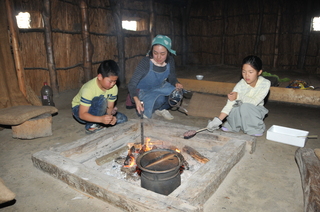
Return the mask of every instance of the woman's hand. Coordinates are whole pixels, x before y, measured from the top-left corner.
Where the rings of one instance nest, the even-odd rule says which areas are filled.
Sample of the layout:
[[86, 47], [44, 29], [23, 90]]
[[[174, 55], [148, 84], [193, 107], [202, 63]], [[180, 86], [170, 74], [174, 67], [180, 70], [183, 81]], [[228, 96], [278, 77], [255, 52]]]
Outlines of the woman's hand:
[[228, 99], [231, 101], [233, 101], [237, 99], [237, 94], [239, 93], [235, 92], [232, 92], [228, 94]]
[[142, 111], [144, 111], [144, 107], [142, 102], [140, 101], [138, 97], [134, 96], [136, 97], [133, 97], [133, 98], [135, 102], [136, 108], [138, 113], [141, 114]]
[[183, 85], [179, 83], [176, 83], [175, 86], [177, 89], [183, 89]]

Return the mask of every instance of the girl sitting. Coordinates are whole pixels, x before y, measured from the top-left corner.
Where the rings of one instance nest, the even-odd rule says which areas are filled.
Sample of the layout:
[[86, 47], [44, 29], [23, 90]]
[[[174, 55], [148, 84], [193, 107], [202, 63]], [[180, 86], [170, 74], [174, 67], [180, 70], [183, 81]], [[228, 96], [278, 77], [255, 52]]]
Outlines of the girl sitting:
[[241, 130], [248, 135], [258, 136], [262, 136], [266, 128], [263, 120], [268, 111], [264, 106], [264, 100], [268, 93], [271, 85], [270, 81], [261, 76], [262, 72], [262, 62], [260, 58], [256, 56], [248, 56], [243, 59], [242, 68], [242, 79], [237, 83], [232, 92], [228, 94], [228, 99], [227, 103], [220, 113], [219, 117], [215, 117], [213, 120], [208, 122], [207, 129], [212, 132], [213, 130], [218, 129], [224, 119], [227, 119], [221, 128], [223, 131], [238, 132]]

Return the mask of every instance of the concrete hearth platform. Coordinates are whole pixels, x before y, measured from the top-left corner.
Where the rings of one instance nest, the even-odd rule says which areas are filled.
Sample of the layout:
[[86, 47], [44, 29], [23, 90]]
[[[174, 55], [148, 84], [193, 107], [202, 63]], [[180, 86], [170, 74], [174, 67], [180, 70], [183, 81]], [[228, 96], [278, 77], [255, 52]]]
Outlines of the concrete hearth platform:
[[[140, 120], [135, 119], [123, 124], [103, 130], [100, 132], [61, 146], [40, 151], [32, 155], [32, 159], [34, 166], [73, 187], [127, 211], [165, 211], [170, 209], [170, 211], [203, 211], [203, 206], [217, 189], [234, 165], [238, 163], [245, 154], [253, 153], [255, 149], [256, 141], [255, 137], [237, 133], [229, 134], [219, 131], [214, 133], [204, 132], [198, 134], [194, 137], [189, 139], [183, 139], [183, 133], [192, 128], [183, 125], [166, 122], [158, 120], [144, 120], [144, 127], [145, 137], [151, 137], [160, 138], [164, 141], [181, 149], [186, 145], [191, 146], [210, 160], [204, 164], [200, 164], [200, 168], [194, 171], [188, 178], [181, 182], [181, 185], [168, 196], [161, 195], [143, 188], [134, 184], [129, 181], [105, 174], [90, 166], [90, 161], [94, 161], [101, 156], [114, 152], [122, 148], [131, 142], [135, 143], [140, 142]], [[185, 170], [182, 174], [193, 170]]]

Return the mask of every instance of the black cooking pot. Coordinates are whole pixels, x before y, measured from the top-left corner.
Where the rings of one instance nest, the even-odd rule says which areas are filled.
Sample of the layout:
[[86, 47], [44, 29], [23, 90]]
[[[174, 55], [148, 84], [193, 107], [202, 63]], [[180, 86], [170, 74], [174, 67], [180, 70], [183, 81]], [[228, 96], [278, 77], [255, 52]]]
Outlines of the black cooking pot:
[[155, 192], [164, 195], [168, 195], [178, 187], [180, 186], [181, 182], [180, 171], [180, 167], [182, 163], [176, 152], [172, 150], [168, 149], [156, 149], [149, 151], [142, 153], [144, 154], [139, 155], [136, 162], [138, 167], [141, 171], [141, 187]]

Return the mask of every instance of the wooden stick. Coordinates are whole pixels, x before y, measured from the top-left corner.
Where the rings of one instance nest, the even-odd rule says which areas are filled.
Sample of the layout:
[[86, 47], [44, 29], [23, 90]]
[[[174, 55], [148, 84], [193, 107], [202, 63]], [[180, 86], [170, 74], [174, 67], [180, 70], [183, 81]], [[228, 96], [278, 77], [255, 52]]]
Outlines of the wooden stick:
[[202, 131], [207, 130], [207, 128], [203, 128], [201, 129], [200, 129], [196, 131], [197, 133]]
[[25, 97], [27, 97], [26, 87], [25, 82], [25, 74], [22, 59], [21, 55], [21, 51], [19, 47], [19, 41], [16, 22], [12, 20], [16, 20], [13, 18], [11, 2], [12, 1], [6, 0], [7, 15], [8, 17], [9, 27], [12, 37], [12, 45], [15, 65], [18, 81], [20, 91], [22, 92]]
[[173, 153], [171, 154], [170, 154], [152, 163], [151, 163], [144, 167], [145, 168], [147, 168], [153, 166], [162, 162], [166, 160], [168, 160], [177, 155]]
[[298, 136], [296, 137], [300, 137], [303, 138], [301, 137], [312, 138], [318, 138], [318, 135], [309, 135], [307, 136]]

